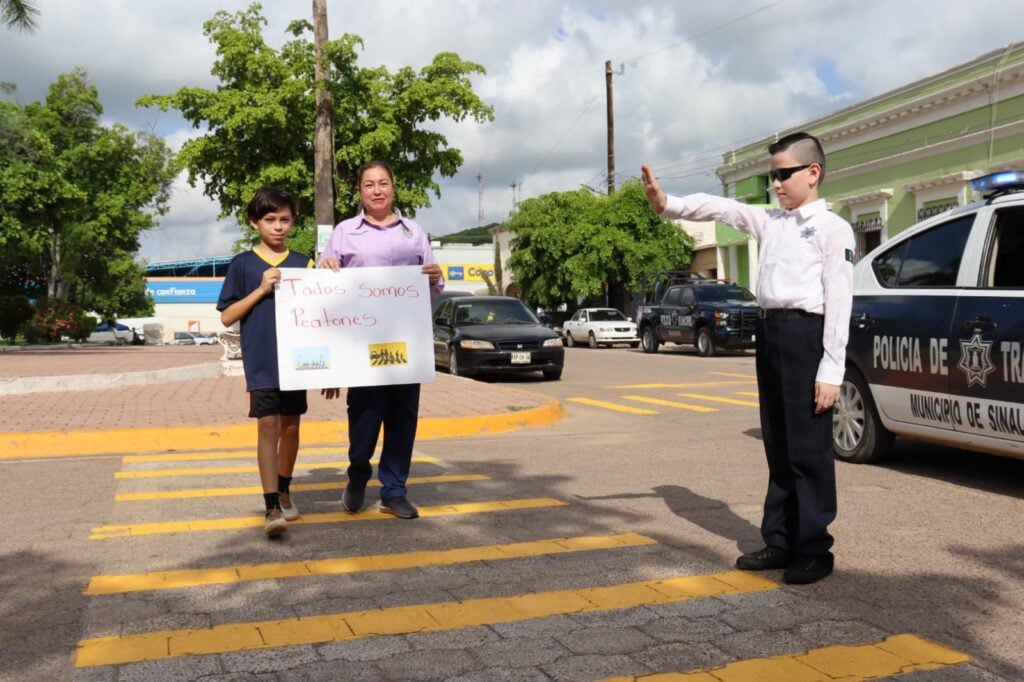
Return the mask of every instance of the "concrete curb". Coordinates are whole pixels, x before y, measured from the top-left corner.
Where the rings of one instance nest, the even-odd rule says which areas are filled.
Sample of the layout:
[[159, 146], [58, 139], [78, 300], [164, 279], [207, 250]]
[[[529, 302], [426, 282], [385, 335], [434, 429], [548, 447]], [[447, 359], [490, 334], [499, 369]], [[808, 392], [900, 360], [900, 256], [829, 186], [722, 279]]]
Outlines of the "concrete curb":
[[0, 379], [0, 396], [47, 392], [97, 390], [114, 389], [126, 386], [145, 385], [203, 379], [220, 378], [224, 373], [221, 363], [217, 362], [157, 370], [100, 374], [99, 373], [55, 376], [27, 377]]
[[[29, 432], [0, 434], [0, 461], [43, 458], [121, 455], [132, 453], [254, 448], [256, 444], [256, 423], [189, 427], [146, 428], [58, 432]], [[417, 432], [417, 441], [478, 436], [549, 425], [561, 420], [565, 415], [564, 407], [556, 400], [548, 400], [536, 407], [496, 414], [459, 417], [420, 418]], [[301, 425], [301, 441], [303, 446], [336, 445], [347, 442], [347, 432], [344, 419], [333, 421], [306, 421]]]

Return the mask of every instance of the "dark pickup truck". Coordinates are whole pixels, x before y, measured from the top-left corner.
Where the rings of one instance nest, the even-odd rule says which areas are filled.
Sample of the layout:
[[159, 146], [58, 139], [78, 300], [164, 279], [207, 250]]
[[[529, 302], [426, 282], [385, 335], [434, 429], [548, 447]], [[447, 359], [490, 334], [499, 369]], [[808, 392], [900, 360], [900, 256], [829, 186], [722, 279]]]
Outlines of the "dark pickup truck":
[[648, 353], [655, 353], [661, 344], [671, 342], [679, 345], [692, 343], [701, 356], [710, 356], [721, 350], [747, 350], [755, 347], [755, 327], [758, 308], [755, 297], [746, 289], [729, 281], [704, 279], [687, 273], [666, 278], [655, 288], [650, 302], [640, 303], [637, 308], [638, 330], [643, 350]]

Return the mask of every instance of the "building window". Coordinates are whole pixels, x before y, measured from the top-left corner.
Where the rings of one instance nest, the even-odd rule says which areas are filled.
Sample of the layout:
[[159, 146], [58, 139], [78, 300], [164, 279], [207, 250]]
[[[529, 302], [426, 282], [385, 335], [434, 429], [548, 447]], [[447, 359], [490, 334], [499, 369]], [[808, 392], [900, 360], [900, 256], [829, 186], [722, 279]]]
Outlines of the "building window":
[[915, 197], [917, 221], [921, 221], [940, 214], [962, 205], [966, 205], [971, 199], [969, 181], [978, 174], [974, 171], [959, 171], [953, 173], [912, 182], [904, 185], [904, 189], [913, 193]]
[[917, 220], [922, 221], [958, 207], [960, 204], [956, 197], [950, 197], [927, 202], [918, 209], [917, 214]]

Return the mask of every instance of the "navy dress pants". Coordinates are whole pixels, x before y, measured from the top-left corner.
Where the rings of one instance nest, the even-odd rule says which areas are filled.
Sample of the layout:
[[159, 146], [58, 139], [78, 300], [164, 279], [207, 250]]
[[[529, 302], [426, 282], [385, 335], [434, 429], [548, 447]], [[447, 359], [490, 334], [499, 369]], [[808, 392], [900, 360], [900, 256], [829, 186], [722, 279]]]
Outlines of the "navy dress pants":
[[792, 557], [829, 556], [833, 541], [826, 527], [835, 519], [837, 508], [831, 409], [816, 415], [814, 411], [814, 386], [818, 366], [823, 354], [823, 316], [758, 319], [757, 331], [756, 370], [759, 390], [761, 428], [769, 472], [769, 481], [761, 530], [766, 545], [789, 552]]
[[384, 436], [378, 474], [382, 486], [381, 499], [390, 499], [406, 495], [406, 484], [409, 474], [418, 418], [420, 384], [358, 387], [349, 388], [347, 392], [347, 406], [350, 447], [349, 454], [348, 480], [355, 486], [365, 487], [373, 473], [370, 461], [375, 451], [382, 424]]

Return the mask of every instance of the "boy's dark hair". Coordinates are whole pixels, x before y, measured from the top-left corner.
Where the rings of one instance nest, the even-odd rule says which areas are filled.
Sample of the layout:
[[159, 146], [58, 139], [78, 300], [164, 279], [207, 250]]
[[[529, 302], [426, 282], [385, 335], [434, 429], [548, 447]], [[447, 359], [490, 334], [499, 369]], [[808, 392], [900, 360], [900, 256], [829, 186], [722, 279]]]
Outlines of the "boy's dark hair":
[[247, 207], [247, 216], [250, 221], [256, 222], [269, 213], [288, 208], [294, 219], [297, 215], [296, 202], [293, 194], [285, 190], [274, 187], [260, 189], [249, 203]]
[[819, 184], [824, 181], [825, 171], [825, 156], [822, 146], [817, 138], [805, 132], [797, 132], [785, 136], [769, 146], [768, 151], [770, 155], [789, 150], [801, 164], [817, 163], [820, 167]]

